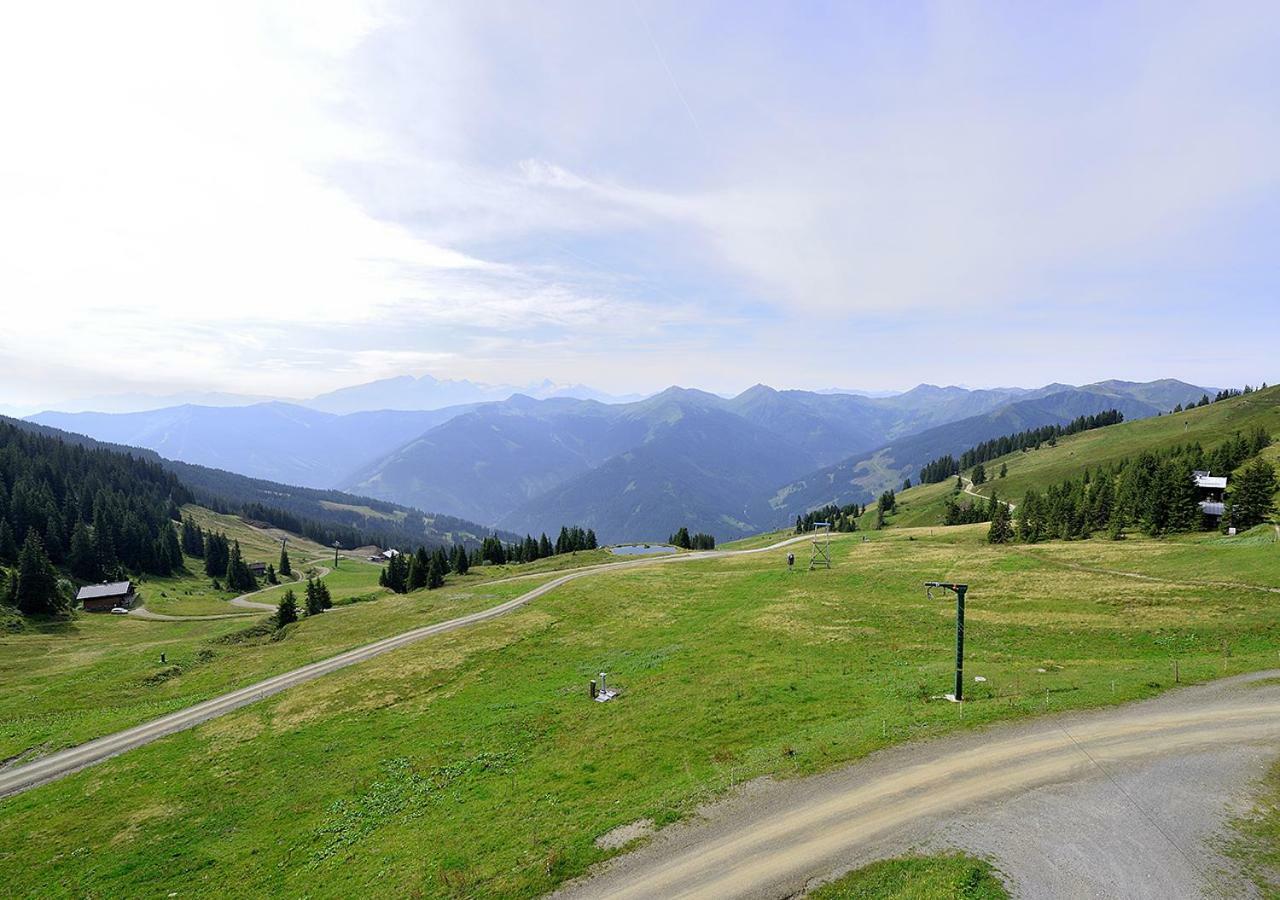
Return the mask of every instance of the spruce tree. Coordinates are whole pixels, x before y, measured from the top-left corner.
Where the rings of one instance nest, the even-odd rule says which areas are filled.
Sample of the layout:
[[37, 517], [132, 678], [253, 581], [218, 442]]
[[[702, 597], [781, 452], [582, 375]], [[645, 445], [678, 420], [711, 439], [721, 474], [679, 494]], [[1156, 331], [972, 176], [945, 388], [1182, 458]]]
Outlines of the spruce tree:
[[322, 612], [324, 608], [321, 597], [319, 587], [320, 583], [313, 577], [308, 577], [305, 585], [304, 594], [304, 604], [306, 615], [311, 616]]
[[986, 473], [984, 465], [980, 463], [973, 468], [971, 479], [975, 486], [984, 484], [986, 481]]
[[74, 578], [88, 582], [96, 582], [101, 580], [101, 572], [96, 548], [89, 527], [82, 521], [78, 521], [73, 531], [67, 558], [68, 569]]
[[0, 519], [0, 562], [8, 563], [15, 562], [19, 553], [13, 531], [7, 520]]
[[275, 618], [277, 627], [283, 627], [298, 620], [298, 610], [296, 596], [290, 587], [285, 593], [278, 605]]
[[453, 568], [456, 573], [460, 575], [465, 575], [469, 572], [470, 564], [469, 557], [464, 545], [459, 544], [455, 546]]
[[1040, 495], [1034, 491], [1028, 491], [1017, 510], [1018, 517], [1017, 528], [1018, 539], [1025, 543], [1036, 543], [1041, 540], [1043, 533], [1043, 527]]
[[258, 587], [254, 576], [243, 559], [238, 540], [233, 542], [229, 554], [225, 578], [228, 589], [244, 593], [254, 591]]
[[265, 578], [268, 583], [272, 585], [280, 584], [274, 567], [272, 564], [268, 563], [265, 570]]
[[1263, 460], [1256, 460], [1247, 466], [1235, 477], [1230, 485], [1225, 523], [1240, 530], [1251, 528], [1268, 520], [1274, 512], [1274, 499], [1277, 489], [1277, 476], [1274, 466]]
[[1008, 507], [1003, 503], [993, 499], [991, 505], [991, 522], [987, 537], [988, 542], [994, 544], [1004, 544], [1013, 539], [1014, 532]]
[[426, 586], [430, 589], [436, 589], [444, 586], [444, 573], [441, 568], [438, 559], [433, 556], [430, 560], [428, 565], [427, 580]]
[[67, 612], [67, 604], [59, 590], [57, 572], [44, 550], [43, 544], [36, 529], [30, 528], [18, 557], [14, 595], [18, 609], [26, 614], [47, 615], [58, 615]]
[[407, 591], [415, 591], [427, 586], [428, 574], [431, 560], [424, 546], [419, 547], [410, 562], [406, 580]]
[[278, 568], [278, 572], [281, 577], [292, 577], [293, 574], [289, 557], [284, 544], [282, 543]]
[[1126, 518], [1122, 507], [1118, 504], [1114, 504], [1111, 511], [1107, 526], [1107, 533], [1109, 538], [1114, 541], [1123, 540], [1125, 536]]

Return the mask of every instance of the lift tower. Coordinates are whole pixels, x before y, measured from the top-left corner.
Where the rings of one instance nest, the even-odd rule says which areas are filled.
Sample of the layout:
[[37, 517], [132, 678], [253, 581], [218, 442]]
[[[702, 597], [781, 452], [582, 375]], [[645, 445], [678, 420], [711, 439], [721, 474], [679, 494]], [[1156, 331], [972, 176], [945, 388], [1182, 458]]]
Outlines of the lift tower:
[[937, 588], [955, 593], [956, 597], [956, 661], [954, 694], [952, 698], [954, 702], [963, 702], [963, 662], [964, 640], [964, 619], [965, 601], [968, 585], [964, 584], [948, 583], [933, 581], [925, 583], [927, 598], [932, 599], [932, 589]]

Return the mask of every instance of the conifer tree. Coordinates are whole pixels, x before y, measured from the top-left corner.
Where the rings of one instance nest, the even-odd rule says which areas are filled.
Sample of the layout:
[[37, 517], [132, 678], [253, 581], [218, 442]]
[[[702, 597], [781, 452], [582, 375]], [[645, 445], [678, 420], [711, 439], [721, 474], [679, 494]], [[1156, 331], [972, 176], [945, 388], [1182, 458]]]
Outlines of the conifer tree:
[[1277, 476], [1274, 467], [1264, 460], [1258, 459], [1246, 466], [1234, 479], [1230, 486], [1225, 524], [1244, 530], [1267, 521], [1274, 512], [1274, 499], [1277, 489]]
[[278, 568], [278, 572], [281, 577], [292, 577], [293, 574], [290, 559], [287, 550], [283, 542], [282, 543]]
[[433, 556], [430, 560], [428, 566], [426, 587], [433, 590], [444, 586], [444, 573], [440, 565], [437, 557]]
[[437, 563], [437, 565], [442, 575], [447, 575], [451, 570], [449, 559], [445, 552], [443, 546], [439, 546], [432, 552], [432, 557]]
[[298, 610], [296, 596], [290, 587], [285, 593], [278, 605], [275, 618], [277, 627], [283, 627], [298, 620]]
[[424, 546], [419, 547], [410, 562], [406, 580], [406, 591], [415, 591], [427, 586], [430, 564], [431, 560]]
[[993, 498], [991, 502], [991, 522], [987, 537], [988, 542], [994, 544], [1006, 544], [1014, 537], [1014, 531], [1009, 510], [1007, 505]]
[[229, 552], [225, 578], [228, 589], [244, 593], [250, 592], [257, 589], [256, 579], [243, 559], [238, 539], [233, 543]]
[[274, 567], [272, 564], [268, 563], [265, 570], [265, 579], [269, 584], [274, 585], [280, 584]]
[[1028, 491], [1018, 508], [1017, 534], [1020, 541], [1027, 543], [1036, 543], [1041, 540], [1043, 533], [1043, 525], [1040, 495], [1034, 491]]
[[82, 521], [78, 521], [74, 527], [67, 557], [67, 565], [72, 577], [87, 582], [96, 582], [101, 580], [102, 573], [99, 564], [97, 551], [88, 526]]
[[1112, 508], [1107, 527], [1107, 533], [1109, 538], [1114, 541], [1123, 540], [1125, 536], [1126, 521], [1126, 517], [1122, 507], [1118, 504], [1114, 504]]
[[308, 576], [304, 590], [304, 608], [307, 616], [315, 615], [323, 611], [324, 607], [320, 589], [323, 583], [312, 577]]
[[185, 517], [182, 524], [181, 543], [182, 551], [188, 556], [201, 559], [204, 555], [204, 536], [202, 530], [190, 517]]
[[10, 563], [16, 561], [18, 554], [18, 549], [12, 528], [6, 520], [0, 518], [0, 562]]
[[986, 482], [986, 475], [985, 466], [980, 463], [973, 468], [971, 479], [975, 486], [981, 485]]
[[58, 615], [66, 612], [69, 607], [59, 589], [57, 572], [44, 550], [39, 534], [35, 528], [30, 528], [18, 557], [14, 593], [16, 605], [22, 613], [41, 615]]

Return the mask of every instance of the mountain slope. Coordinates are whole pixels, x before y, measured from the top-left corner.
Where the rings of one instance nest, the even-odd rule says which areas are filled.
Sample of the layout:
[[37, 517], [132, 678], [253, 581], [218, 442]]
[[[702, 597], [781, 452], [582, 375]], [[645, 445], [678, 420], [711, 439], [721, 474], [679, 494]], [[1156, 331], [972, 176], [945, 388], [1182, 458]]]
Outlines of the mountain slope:
[[1044, 446], [1032, 453], [1016, 453], [987, 463], [988, 472], [1002, 464], [1008, 464], [1008, 477], [995, 483], [1002, 495], [1020, 498], [1028, 489], [1045, 490], [1051, 485], [1079, 474], [1084, 469], [1110, 465], [1143, 452], [1163, 450], [1189, 443], [1200, 443], [1205, 450], [1212, 450], [1237, 433], [1246, 433], [1259, 426], [1275, 438], [1280, 438], [1280, 385], [1174, 414], [1132, 421], [1063, 438], [1053, 447]]
[[99, 441], [93, 438], [28, 421], [0, 417], [0, 423], [76, 446], [156, 463], [174, 476], [195, 501], [216, 511], [243, 514], [309, 537], [326, 546], [339, 539], [348, 548], [370, 543], [386, 546], [446, 545], [459, 542], [473, 546], [492, 530], [473, 522], [340, 492], [287, 485], [164, 458], [152, 450]]
[[616, 408], [592, 401], [562, 399], [541, 401], [519, 396], [503, 403], [487, 405], [450, 420], [423, 433], [391, 453], [350, 474], [340, 482], [345, 488], [372, 496], [449, 512], [483, 521], [495, 521], [517, 505], [587, 471], [642, 438], [645, 422], [622, 419]]
[[585, 474], [525, 504], [499, 520], [500, 526], [515, 531], [540, 532], [548, 522], [570, 521], [594, 528], [602, 541], [663, 540], [681, 524], [724, 540], [758, 531], [767, 508], [744, 506], [743, 499], [760, 496], [760, 487], [783, 473], [800, 471], [813, 458], [778, 435], [723, 410], [702, 406], [682, 406], [673, 418], [655, 425], [645, 442], [610, 459]]

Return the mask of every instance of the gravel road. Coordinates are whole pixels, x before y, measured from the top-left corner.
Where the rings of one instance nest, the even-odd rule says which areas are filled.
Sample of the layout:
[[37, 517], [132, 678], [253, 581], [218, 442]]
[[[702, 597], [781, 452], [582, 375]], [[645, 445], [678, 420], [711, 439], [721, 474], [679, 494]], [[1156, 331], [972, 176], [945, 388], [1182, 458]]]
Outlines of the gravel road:
[[959, 848], [993, 859], [1017, 896], [1067, 898], [1176, 898], [1248, 896], [1249, 890], [1214, 848], [1226, 820], [1249, 809], [1256, 784], [1280, 750], [1280, 670], [1176, 690], [1154, 700], [1099, 712], [1064, 715], [891, 748], [832, 774], [789, 781], [758, 780], [692, 820], [663, 830], [645, 847], [616, 859], [555, 895], [561, 898], [786, 898], [874, 860], [914, 851]]

